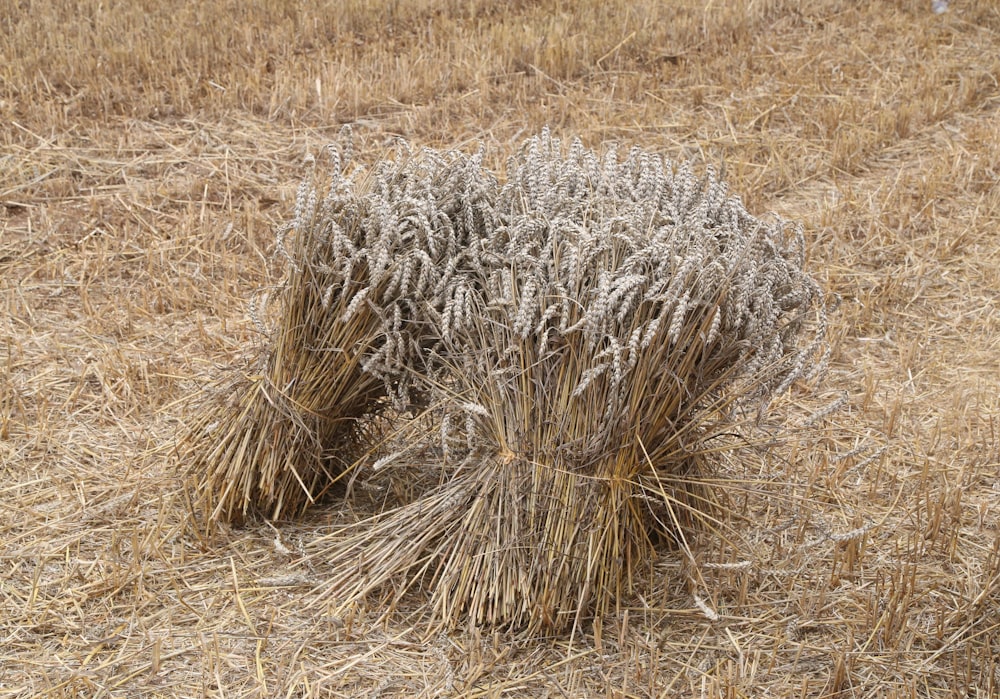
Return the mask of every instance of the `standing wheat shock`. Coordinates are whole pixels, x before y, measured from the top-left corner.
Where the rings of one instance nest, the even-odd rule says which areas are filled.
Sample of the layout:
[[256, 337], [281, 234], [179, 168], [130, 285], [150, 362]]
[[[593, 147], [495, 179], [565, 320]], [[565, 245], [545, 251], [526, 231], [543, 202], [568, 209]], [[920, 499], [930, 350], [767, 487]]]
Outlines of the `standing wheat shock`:
[[[658, 155], [634, 148], [622, 160], [613, 148], [600, 155], [574, 140], [567, 149], [546, 131], [528, 141], [508, 166], [509, 180], [489, 196], [489, 217], [468, 236], [463, 261], [441, 280], [432, 303], [420, 305], [424, 361], [392, 355], [433, 409], [420, 414], [427, 426], [404, 446], [408, 454], [442, 454], [423, 463], [439, 485], [379, 517], [314, 544], [315, 555], [332, 562], [329, 592], [345, 605], [396, 578], [398, 591], [419, 583], [430, 585], [434, 622], [450, 626], [462, 619], [545, 630], [563, 628], [589, 614], [603, 614], [627, 591], [638, 570], [652, 560], [654, 539], [678, 535], [678, 529], [712, 499], [688, 486], [707, 456], [706, 441], [748, 413], [760, 412], [795, 380], [821, 374], [826, 358], [824, 307], [818, 286], [804, 271], [803, 232], [788, 223], [756, 219], [711, 173], [698, 178], [689, 165], [675, 166]], [[458, 192], [484, 191], [462, 177], [489, 177], [479, 169], [466, 169], [452, 184]], [[411, 477], [401, 458], [386, 467], [389, 477]]]
[[[224, 381], [223, 400], [211, 400], [196, 417], [185, 442], [199, 510], [207, 522], [239, 520], [255, 512], [271, 518], [299, 515], [371, 451], [377, 417], [389, 408], [401, 413], [420, 400], [412, 394], [416, 378], [436, 371], [427, 361], [449, 326], [456, 297], [454, 278], [479, 261], [469, 254], [480, 247], [478, 240], [491, 230], [495, 181], [481, 169], [481, 157], [430, 151], [414, 154], [403, 147], [395, 160], [386, 160], [360, 181], [344, 172], [350, 152], [330, 147], [330, 170], [315, 172], [298, 190], [293, 221], [279, 229], [275, 252], [286, 261], [287, 277], [269, 303], [278, 315], [256, 372], [239, 372]], [[253, 313], [257, 326], [265, 323]]]

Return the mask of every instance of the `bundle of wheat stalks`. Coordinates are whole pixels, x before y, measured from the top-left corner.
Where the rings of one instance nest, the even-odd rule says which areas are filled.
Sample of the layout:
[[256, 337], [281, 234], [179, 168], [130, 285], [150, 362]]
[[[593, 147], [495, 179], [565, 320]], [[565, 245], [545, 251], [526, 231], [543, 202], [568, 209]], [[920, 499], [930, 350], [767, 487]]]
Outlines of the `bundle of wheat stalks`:
[[[804, 271], [803, 235], [785, 222], [757, 220], [715, 179], [636, 148], [621, 159], [613, 148], [599, 155], [575, 141], [566, 148], [546, 131], [524, 143], [502, 186], [481, 167], [481, 156], [426, 152], [383, 164], [356, 193], [336, 166], [322, 206], [315, 187], [301, 191], [285, 303], [262, 390], [246, 394], [254, 409], [212, 416], [241, 442], [278, 418], [289, 426], [264, 451], [280, 451], [281, 462], [217, 448], [202, 459], [202, 493], [215, 503], [214, 516], [294, 500], [301, 505], [330, 474], [322, 466], [322, 451], [355, 443], [353, 469], [426, 484], [409, 490], [408, 501], [313, 543], [313, 555], [330, 563], [328, 590], [344, 606], [392, 581], [397, 595], [414, 585], [430, 585], [434, 621], [449, 625], [461, 619], [539, 629], [560, 629], [591, 613], [601, 614], [626, 591], [639, 567], [649, 563], [657, 537], [677, 535], [682, 519], [709, 506], [712, 498], [689, 487], [709, 449], [706, 442], [746, 415], [756, 413], [794, 381], [821, 372], [826, 358], [824, 309], [818, 286]], [[393, 426], [380, 445], [361, 445], [359, 426], [380, 411]], [[346, 233], [351, 245], [333, 242]]]
[[[351, 153], [330, 148], [330, 172], [316, 172], [299, 187], [294, 219], [278, 232], [277, 249], [287, 262], [288, 276], [265, 304], [251, 304], [251, 317], [269, 340], [255, 372], [239, 371], [214, 392], [223, 399], [210, 401], [195, 419], [186, 437], [186, 460], [195, 476], [196, 506], [208, 522], [241, 520], [251, 512], [274, 518], [299, 515], [377, 445], [377, 417], [391, 406], [402, 412], [415, 401], [410, 391], [428, 371], [423, 362], [434, 345], [434, 328], [426, 319], [439, 315], [456, 276], [477, 246], [476, 237], [488, 229], [481, 209], [488, 209], [496, 185], [474, 159], [429, 151], [384, 162], [360, 183], [342, 172]], [[269, 330], [256, 305], [279, 309], [275, 329]]]

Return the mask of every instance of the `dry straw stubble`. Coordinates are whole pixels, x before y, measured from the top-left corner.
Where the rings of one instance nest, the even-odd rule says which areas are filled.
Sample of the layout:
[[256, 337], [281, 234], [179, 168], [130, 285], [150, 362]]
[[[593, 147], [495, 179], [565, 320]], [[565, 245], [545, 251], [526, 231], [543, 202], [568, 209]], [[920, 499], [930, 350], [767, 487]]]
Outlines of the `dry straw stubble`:
[[[93, 696], [97, 693], [252, 696], [606, 696], [610, 687], [628, 696], [995, 696], [998, 687], [997, 562], [998, 269], [1000, 5], [957, 1], [940, 17], [924, 1], [582, 2], [568, 18], [564, 2], [487, 2], [472, 16], [454, 0], [355, 3], [354, 37], [329, 30], [341, 7], [317, 17], [308, 5], [257, 3], [234, 14], [232, 4], [134, 3], [128, 7], [89, 1], [36, 3], [4, 25], [3, 152], [0, 217], [0, 323], [7, 340], [0, 366], [0, 471], [4, 472], [0, 665], [11, 696]], [[483, 137], [494, 154], [553, 116], [591, 144], [611, 137], [725, 165], [725, 177], [752, 211], [774, 210], [806, 224], [812, 273], [845, 300], [830, 324], [834, 355], [826, 386], [850, 394], [845, 410], [818, 425], [821, 440], [789, 438], [761, 464], [732, 452], [724, 478], [775, 480], [731, 499], [728, 519], [746, 518], [741, 548], [717, 551], [709, 534], [690, 540], [704, 575], [697, 595], [720, 619], [713, 622], [694, 606], [675, 555], [661, 555], [651, 593], [623, 600], [623, 613], [604, 618], [603, 631], [543, 640], [457, 632], [418, 647], [403, 613], [381, 626], [358, 616], [337, 631], [286, 576], [290, 562], [267, 526], [250, 526], [200, 542], [171, 535], [179, 501], [172, 497], [168, 451], [183, 397], [247, 353], [247, 290], [269, 284], [257, 262], [301, 177], [298, 154], [330, 139], [331, 118], [362, 121], [366, 163], [388, 133], [449, 148]], [[811, 519], [832, 532], [849, 532], [869, 521], [886, 523], [851, 542], [836, 542], [773, 503], [790, 490], [802, 493]], [[289, 550], [319, 533], [332, 511], [323, 507], [302, 522], [278, 527]], [[768, 419], [787, 424], [809, 409], [795, 389], [773, 404]], [[881, 459], [856, 452], [865, 434], [892, 435]], [[319, 583], [325, 567], [295, 569]]]

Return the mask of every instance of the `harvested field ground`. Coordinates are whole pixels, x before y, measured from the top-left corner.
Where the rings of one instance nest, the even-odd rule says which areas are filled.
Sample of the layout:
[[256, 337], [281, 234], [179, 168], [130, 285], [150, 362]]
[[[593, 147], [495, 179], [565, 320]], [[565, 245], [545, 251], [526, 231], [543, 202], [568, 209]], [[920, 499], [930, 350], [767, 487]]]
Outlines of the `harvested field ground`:
[[[994, 697], [1000, 695], [1000, 158], [1000, 6], [989, 0], [952, 0], [949, 12], [935, 16], [928, 0], [539, 1], [344, 0], [310, 12], [303, 3], [41, 1], [0, 0], [0, 697]], [[174, 447], [205, 389], [223, 370], [252, 360], [262, 341], [247, 316], [247, 300], [282, 274], [274, 255], [274, 227], [289, 218], [304, 157], [335, 138], [345, 122], [353, 125], [357, 161], [371, 165], [399, 135], [418, 145], [474, 150], [481, 141], [498, 172], [520, 140], [549, 124], [556, 135], [642, 147], [717, 168], [754, 213], [776, 212], [805, 224], [812, 272], [840, 303], [832, 317], [833, 365], [822, 385], [794, 387], [770, 420], [789, 425], [767, 456], [719, 464], [732, 505], [726, 521], [743, 535], [733, 546], [692, 531], [693, 565], [668, 546], [614, 613], [560, 637], [534, 638], [484, 627], [421, 638], [417, 589], [382, 622], [378, 596], [349, 616], [333, 617], [319, 600], [327, 562], [306, 556], [336, 523], [370, 515], [361, 505], [320, 504], [303, 521], [259, 523], [209, 532], [190, 526], [185, 470]], [[807, 430], [795, 427], [814, 406], [846, 394], [845, 405]]]

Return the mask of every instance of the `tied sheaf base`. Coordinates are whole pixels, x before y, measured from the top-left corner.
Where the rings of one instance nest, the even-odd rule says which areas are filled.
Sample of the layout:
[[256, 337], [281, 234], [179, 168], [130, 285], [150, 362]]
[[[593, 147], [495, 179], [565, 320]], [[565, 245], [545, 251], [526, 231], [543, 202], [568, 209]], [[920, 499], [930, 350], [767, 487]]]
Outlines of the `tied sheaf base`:
[[483, 155], [403, 148], [362, 177], [345, 169], [349, 153], [332, 147], [330, 169], [300, 187], [294, 220], [278, 236], [290, 273], [269, 307], [279, 309], [260, 374], [243, 380], [237, 405], [216, 403], [205, 410], [189, 439], [199, 504], [209, 521], [300, 513], [336, 480], [374, 477], [407, 485], [397, 505], [309, 544], [310, 558], [330, 566], [325, 599], [344, 609], [391, 583], [396, 596], [417, 585], [429, 588], [433, 623], [442, 627], [468, 621], [554, 631], [607, 612], [651, 558], [658, 537], [682, 541], [684, 528], [715, 520], [713, 491], [697, 481], [728, 434], [749, 427], [792, 382], [821, 375], [827, 360], [825, 305], [818, 285], [806, 274], [803, 234], [787, 221], [757, 219], [710, 173], [704, 176], [643, 150], [591, 152], [578, 139], [566, 146], [546, 131], [522, 144], [503, 184], [482, 166]]

